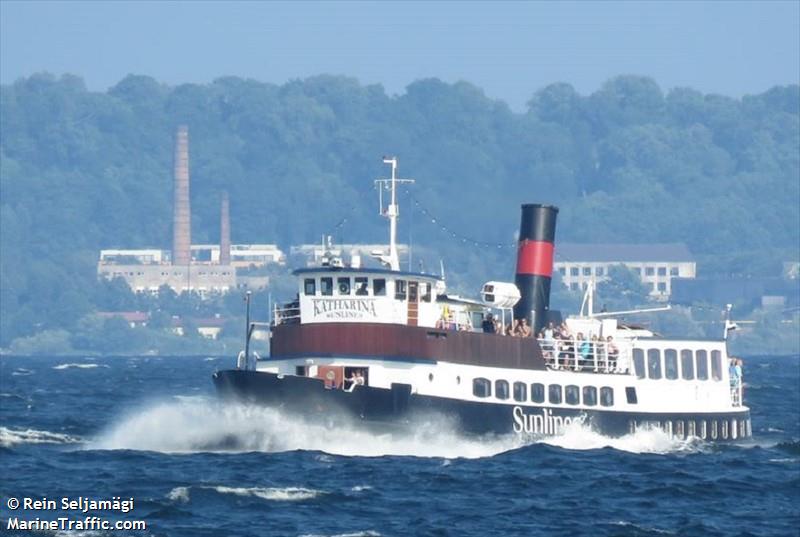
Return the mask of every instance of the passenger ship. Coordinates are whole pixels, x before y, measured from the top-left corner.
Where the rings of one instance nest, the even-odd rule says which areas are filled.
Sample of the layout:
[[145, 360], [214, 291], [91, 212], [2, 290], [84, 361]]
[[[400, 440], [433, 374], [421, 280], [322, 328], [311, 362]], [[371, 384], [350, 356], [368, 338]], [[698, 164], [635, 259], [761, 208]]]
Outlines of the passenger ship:
[[[249, 352], [249, 339], [259, 323], [250, 322], [248, 301], [247, 340], [235, 369], [217, 371], [213, 378], [219, 394], [331, 421], [343, 415], [372, 424], [411, 425], [417, 416], [442, 415], [468, 433], [558, 435], [575, 422], [589, 426], [604, 435], [619, 436], [654, 426], [677, 438], [697, 437], [715, 441], [734, 440], [751, 436], [750, 410], [742, 403], [742, 378], [732, 378], [725, 338], [717, 341], [662, 338], [643, 328], [625, 325], [611, 314], [592, 312], [592, 287], [588, 288], [581, 314], [565, 319], [562, 338], [551, 336], [550, 323], [560, 324], [560, 315], [548, 308], [553, 265], [556, 207], [534, 204], [523, 205], [514, 282], [487, 282], [476, 300], [446, 294], [444, 275], [401, 271], [396, 243], [397, 217], [397, 158], [383, 158], [391, 167], [391, 178], [376, 180], [380, 192], [386, 191], [390, 201], [380, 210], [390, 223], [388, 251], [373, 252], [381, 265], [367, 268], [356, 254], [349, 261], [327, 254], [320, 266], [297, 269], [298, 293], [295, 302], [276, 308], [270, 324], [270, 357], [263, 359]], [[537, 335], [545, 328], [546, 338], [520, 337], [485, 331], [481, 325], [490, 313], [504, 323], [524, 319]]]

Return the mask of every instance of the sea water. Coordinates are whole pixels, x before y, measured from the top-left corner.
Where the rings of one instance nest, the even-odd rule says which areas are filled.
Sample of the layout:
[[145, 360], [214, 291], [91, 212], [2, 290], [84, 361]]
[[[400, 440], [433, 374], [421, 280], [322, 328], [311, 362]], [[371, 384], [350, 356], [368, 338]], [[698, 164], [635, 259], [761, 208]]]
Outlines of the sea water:
[[[2, 356], [0, 368], [0, 535], [32, 534], [8, 528], [11, 520], [64, 520], [145, 521], [147, 529], [105, 531], [88, 525], [49, 529], [39, 535], [270, 536], [480, 536], [487, 535], [644, 536], [685, 535], [798, 536], [800, 525], [800, 357], [754, 357], [745, 360], [745, 401], [752, 408], [753, 439], [718, 446], [695, 439], [679, 442], [654, 429], [619, 438], [606, 438], [577, 423], [556, 438], [462, 436], [444, 421], [419, 422], [410, 431], [377, 433], [364, 430], [356, 423], [332, 429], [279, 410], [219, 403], [210, 380], [214, 370], [233, 366], [234, 359], [202, 357], [134, 357], [74, 358]], [[117, 503], [132, 501], [133, 509], [103, 509], [116, 499]], [[9, 508], [9, 499], [28, 500], [28, 508]], [[78, 502], [96, 509], [69, 509], [69, 502]]]

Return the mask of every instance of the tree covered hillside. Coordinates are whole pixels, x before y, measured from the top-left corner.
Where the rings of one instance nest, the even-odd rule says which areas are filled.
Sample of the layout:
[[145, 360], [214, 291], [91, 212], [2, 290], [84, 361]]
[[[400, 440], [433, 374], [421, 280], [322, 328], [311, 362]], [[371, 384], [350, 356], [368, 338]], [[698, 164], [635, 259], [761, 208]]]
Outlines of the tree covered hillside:
[[447, 84], [435, 79], [416, 81], [401, 96], [388, 96], [381, 86], [364, 86], [347, 77], [320, 76], [279, 85], [229, 77], [204, 85], [165, 86], [146, 76], [129, 76], [104, 93], [88, 91], [79, 77], [36, 75], [0, 89], [0, 293], [0, 344], [49, 328], [73, 329], [81, 317], [99, 307], [102, 289], [95, 281], [96, 260], [101, 247], [171, 247], [173, 137], [177, 124], [189, 125], [193, 243], [218, 241], [219, 192], [230, 192], [233, 242], [275, 242], [282, 246], [318, 241], [324, 232], [343, 242], [385, 241], [386, 227], [378, 217], [372, 180], [386, 172], [379, 159], [388, 153], [399, 156], [401, 175], [416, 178], [411, 195], [402, 199], [401, 237], [434, 253], [426, 266], [433, 268], [442, 256], [456, 285], [475, 286], [488, 279], [511, 277], [513, 248], [479, 247], [442, 232], [442, 225], [461, 236], [492, 244], [513, 244], [521, 202], [546, 202], [560, 206], [557, 240], [596, 242], [685, 242], [698, 259], [701, 273], [778, 274], [781, 260], [796, 259], [800, 235], [800, 93], [798, 86], [778, 87], [739, 100], [680, 88], [665, 92], [650, 78], [624, 76], [612, 79], [592, 95], [581, 96], [568, 84], [553, 84], [532, 95], [527, 112], [518, 114], [468, 83]]

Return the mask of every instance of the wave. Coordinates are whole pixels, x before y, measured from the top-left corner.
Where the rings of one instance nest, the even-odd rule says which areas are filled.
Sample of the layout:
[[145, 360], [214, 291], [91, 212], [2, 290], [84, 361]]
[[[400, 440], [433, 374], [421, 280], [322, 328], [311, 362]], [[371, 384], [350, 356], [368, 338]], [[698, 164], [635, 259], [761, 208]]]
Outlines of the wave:
[[53, 366], [53, 369], [58, 370], [64, 370], [72, 368], [86, 369], [101, 368], [108, 368], [109, 366], [104, 364], [86, 363], [66, 363]]
[[0, 447], [7, 448], [22, 444], [73, 444], [82, 442], [80, 438], [60, 433], [55, 433], [31, 429], [23, 430], [16, 430], [0, 426]]
[[303, 534], [299, 537], [381, 537], [380, 533], [370, 530], [364, 531], [328, 535], [324, 534]]
[[29, 376], [35, 373], [33, 372], [35, 371], [27, 369], [23, 368], [18, 368], [10, 374], [13, 376]]
[[358, 421], [332, 426], [307, 420], [279, 409], [223, 403], [215, 399], [192, 396], [150, 405], [121, 418], [84, 446], [89, 449], [150, 451], [168, 453], [224, 452], [283, 452], [301, 450], [321, 452], [325, 461], [330, 455], [375, 457], [386, 456], [407, 456], [451, 459], [462, 458], [472, 459], [489, 457], [531, 445], [544, 444], [568, 450], [587, 450], [609, 448], [625, 452], [662, 454], [704, 451], [709, 445], [698, 439], [677, 440], [659, 429], [639, 429], [636, 433], [616, 438], [607, 437], [578, 422], [567, 427], [562, 435], [553, 437], [513, 435], [482, 437], [462, 435], [446, 420], [438, 418], [419, 419], [403, 430], [384, 432], [366, 429]]
[[317, 451], [334, 455], [375, 457], [387, 455], [454, 458], [477, 458], [491, 456], [526, 445], [522, 437], [501, 437], [489, 439], [462, 436], [442, 420], [425, 420], [415, 424], [410, 429], [399, 432], [379, 433], [362, 428], [358, 422], [331, 427], [273, 408], [228, 404], [218, 404], [217, 400], [193, 398], [160, 403], [142, 409], [122, 418], [114, 425], [99, 435], [85, 446], [90, 449], [117, 450], [124, 449], [173, 453], [216, 452], [282, 452], [300, 450]]
[[[203, 486], [199, 486], [200, 489], [211, 490], [224, 495], [233, 495], [243, 497], [254, 497], [269, 501], [302, 501], [312, 499], [324, 494], [326, 492], [300, 487], [272, 487], [268, 488], [254, 487]], [[188, 503], [191, 498], [191, 487], [175, 487], [167, 494], [167, 498], [172, 501], [180, 503]]]
[[620, 451], [638, 454], [642, 453], [661, 454], [704, 451], [709, 446], [699, 438], [691, 438], [683, 440], [672, 437], [661, 429], [656, 427], [648, 428], [644, 427], [640, 428], [634, 433], [618, 437], [610, 437], [602, 435], [588, 426], [579, 422], [574, 422], [565, 428], [563, 434], [550, 437], [538, 437], [534, 439], [534, 443], [540, 443], [571, 450], [588, 450], [610, 448]]

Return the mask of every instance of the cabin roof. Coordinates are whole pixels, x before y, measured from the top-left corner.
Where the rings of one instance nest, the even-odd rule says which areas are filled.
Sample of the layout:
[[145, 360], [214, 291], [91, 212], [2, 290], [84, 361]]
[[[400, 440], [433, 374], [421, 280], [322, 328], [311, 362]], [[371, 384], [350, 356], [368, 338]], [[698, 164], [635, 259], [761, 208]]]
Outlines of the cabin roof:
[[360, 268], [346, 267], [308, 267], [294, 270], [293, 274], [299, 276], [306, 274], [316, 274], [329, 273], [333, 275], [380, 275], [388, 277], [397, 278], [409, 277], [437, 281], [442, 281], [441, 277], [437, 275], [412, 272], [387, 270], [389, 269], [364, 267]]

